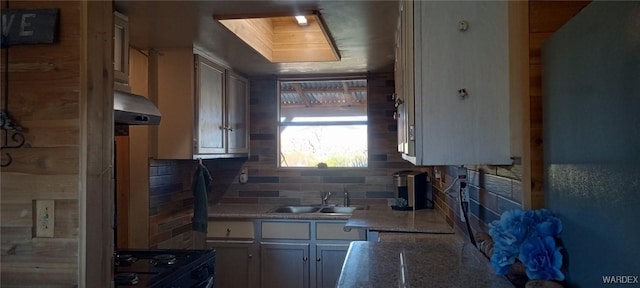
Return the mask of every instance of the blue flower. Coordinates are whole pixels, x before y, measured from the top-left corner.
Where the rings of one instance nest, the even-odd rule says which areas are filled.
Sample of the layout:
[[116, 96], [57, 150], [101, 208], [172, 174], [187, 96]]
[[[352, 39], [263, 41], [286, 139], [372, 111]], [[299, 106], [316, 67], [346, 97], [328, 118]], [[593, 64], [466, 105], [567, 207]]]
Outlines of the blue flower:
[[562, 255], [560, 252], [561, 247], [556, 247], [555, 240], [553, 237], [547, 236], [534, 236], [525, 240], [521, 246], [519, 258], [524, 265], [527, 276], [531, 279], [550, 280], [564, 280], [564, 276], [560, 269], [562, 265]]
[[538, 234], [540, 236], [548, 236], [557, 237], [561, 232], [563, 228], [560, 220], [556, 217], [549, 211], [545, 209], [541, 209], [539, 210], [534, 210], [531, 218], [533, 223], [533, 232]]
[[490, 262], [492, 266], [496, 271], [497, 275], [503, 275], [507, 274], [511, 265], [515, 263], [517, 253], [512, 253], [512, 252], [499, 249], [495, 249], [494, 245], [494, 252], [491, 257]]
[[516, 250], [526, 237], [528, 233], [531, 220], [523, 210], [518, 209], [514, 210], [505, 211], [501, 216], [500, 220], [494, 221], [491, 223], [489, 233], [492, 237], [495, 243], [498, 243], [504, 247], [516, 247]]
[[518, 260], [524, 264], [527, 275], [530, 279], [563, 280], [564, 276], [560, 270], [562, 263], [562, 256], [560, 252], [561, 247], [556, 247], [555, 238], [559, 236], [563, 228], [561, 221], [546, 209], [530, 210], [515, 209], [504, 212], [499, 219], [489, 224], [489, 232], [494, 242], [491, 264], [499, 275], [503, 275], [509, 272], [510, 266]]

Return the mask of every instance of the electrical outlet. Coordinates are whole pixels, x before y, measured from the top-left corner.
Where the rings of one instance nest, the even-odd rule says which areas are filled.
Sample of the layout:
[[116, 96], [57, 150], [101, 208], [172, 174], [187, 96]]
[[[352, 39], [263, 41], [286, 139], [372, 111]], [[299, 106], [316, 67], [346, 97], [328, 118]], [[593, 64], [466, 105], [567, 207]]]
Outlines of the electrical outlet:
[[36, 223], [35, 232], [35, 237], [43, 237], [50, 238], [54, 237], [55, 217], [55, 213], [54, 200], [35, 200], [35, 216], [36, 218], [34, 222]]
[[248, 182], [248, 169], [246, 168], [242, 168], [241, 172], [239, 176], [239, 183], [244, 184]]
[[464, 202], [469, 202], [469, 195], [467, 182], [460, 182], [460, 189], [461, 201]]
[[464, 215], [469, 213], [469, 196], [467, 178], [467, 169], [462, 166], [458, 168], [458, 173], [459, 193], [460, 213], [459, 215], [462, 222], [465, 222], [465, 218]]

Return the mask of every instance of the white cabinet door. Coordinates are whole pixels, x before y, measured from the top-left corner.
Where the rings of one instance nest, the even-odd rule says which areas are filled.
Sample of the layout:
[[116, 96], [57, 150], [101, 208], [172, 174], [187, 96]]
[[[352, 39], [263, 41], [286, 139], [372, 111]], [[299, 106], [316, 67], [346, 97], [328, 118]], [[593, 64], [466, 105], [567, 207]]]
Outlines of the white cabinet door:
[[196, 135], [197, 143], [195, 154], [202, 154], [225, 153], [226, 133], [227, 129], [224, 116], [225, 105], [224, 101], [225, 69], [206, 59], [200, 56], [196, 55], [196, 106], [196, 127], [195, 131]]
[[404, 102], [408, 119], [403, 121], [405, 125], [402, 132], [408, 135], [409, 149], [405, 149], [402, 157], [417, 165], [511, 164], [512, 150], [511, 146], [522, 122], [513, 117], [522, 109], [513, 104], [526, 95], [527, 87], [521, 80], [528, 78], [528, 67], [518, 64], [528, 60], [527, 29], [522, 23], [521, 10], [527, 11], [526, 5], [509, 1], [414, 1], [412, 14], [411, 5], [406, 5], [402, 15], [410, 24], [403, 26], [402, 43], [407, 49], [403, 49], [403, 94], [407, 98]]
[[228, 71], [226, 79], [226, 92], [227, 120], [226, 124], [227, 140], [227, 153], [248, 153], [249, 149], [249, 131], [248, 126], [249, 120], [248, 116], [249, 96], [249, 83], [247, 79], [242, 77], [236, 73]]
[[175, 49], [160, 49], [158, 53], [153, 53], [150, 60], [158, 66], [157, 78], [151, 80], [157, 83], [158, 106], [162, 114], [162, 120], [157, 129], [157, 136], [155, 157], [161, 159], [185, 159], [245, 156], [249, 150], [249, 133], [248, 110], [249, 84], [248, 80], [200, 55], [194, 53], [193, 49], [179, 48]]

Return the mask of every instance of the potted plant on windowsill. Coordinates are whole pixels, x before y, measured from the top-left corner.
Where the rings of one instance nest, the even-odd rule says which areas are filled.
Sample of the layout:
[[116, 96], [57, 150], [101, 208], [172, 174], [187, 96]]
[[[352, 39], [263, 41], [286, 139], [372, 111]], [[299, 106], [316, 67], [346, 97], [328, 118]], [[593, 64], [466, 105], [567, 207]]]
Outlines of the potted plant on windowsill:
[[517, 209], [504, 212], [499, 219], [489, 223], [489, 242], [480, 244], [486, 249], [481, 249], [490, 259], [491, 265], [498, 275], [504, 275], [518, 287], [527, 282], [526, 287], [561, 287], [565, 277], [562, 271], [563, 260], [562, 249], [559, 238], [563, 228], [560, 220], [549, 211], [545, 209], [535, 210], [527, 210]]

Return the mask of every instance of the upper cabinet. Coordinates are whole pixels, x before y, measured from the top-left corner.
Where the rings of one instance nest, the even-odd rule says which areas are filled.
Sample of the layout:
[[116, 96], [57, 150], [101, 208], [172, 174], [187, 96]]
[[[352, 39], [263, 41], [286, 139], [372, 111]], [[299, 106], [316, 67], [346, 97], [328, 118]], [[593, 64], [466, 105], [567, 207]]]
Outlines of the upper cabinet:
[[401, 18], [398, 24], [396, 52], [396, 91], [394, 95], [396, 108], [395, 116], [398, 121], [398, 150], [403, 153], [403, 158], [417, 165], [513, 164], [513, 159], [521, 156], [522, 147], [522, 100], [528, 98], [528, 31], [527, 4], [514, 1], [401, 1]]
[[249, 112], [249, 83], [247, 79], [232, 71], [227, 71], [226, 78], [226, 108], [227, 114], [225, 115], [227, 139], [227, 153], [249, 153]]
[[223, 67], [200, 55], [194, 54], [193, 49], [158, 49], [156, 57], [157, 61], [157, 102], [163, 118], [157, 129], [157, 148], [156, 157], [160, 159], [183, 159], [233, 157], [246, 157], [249, 151], [248, 130], [248, 106], [249, 88], [248, 81], [236, 73]]
[[114, 74], [115, 88], [121, 90], [128, 90], [129, 78], [129, 36], [128, 17], [118, 12], [114, 12]]

